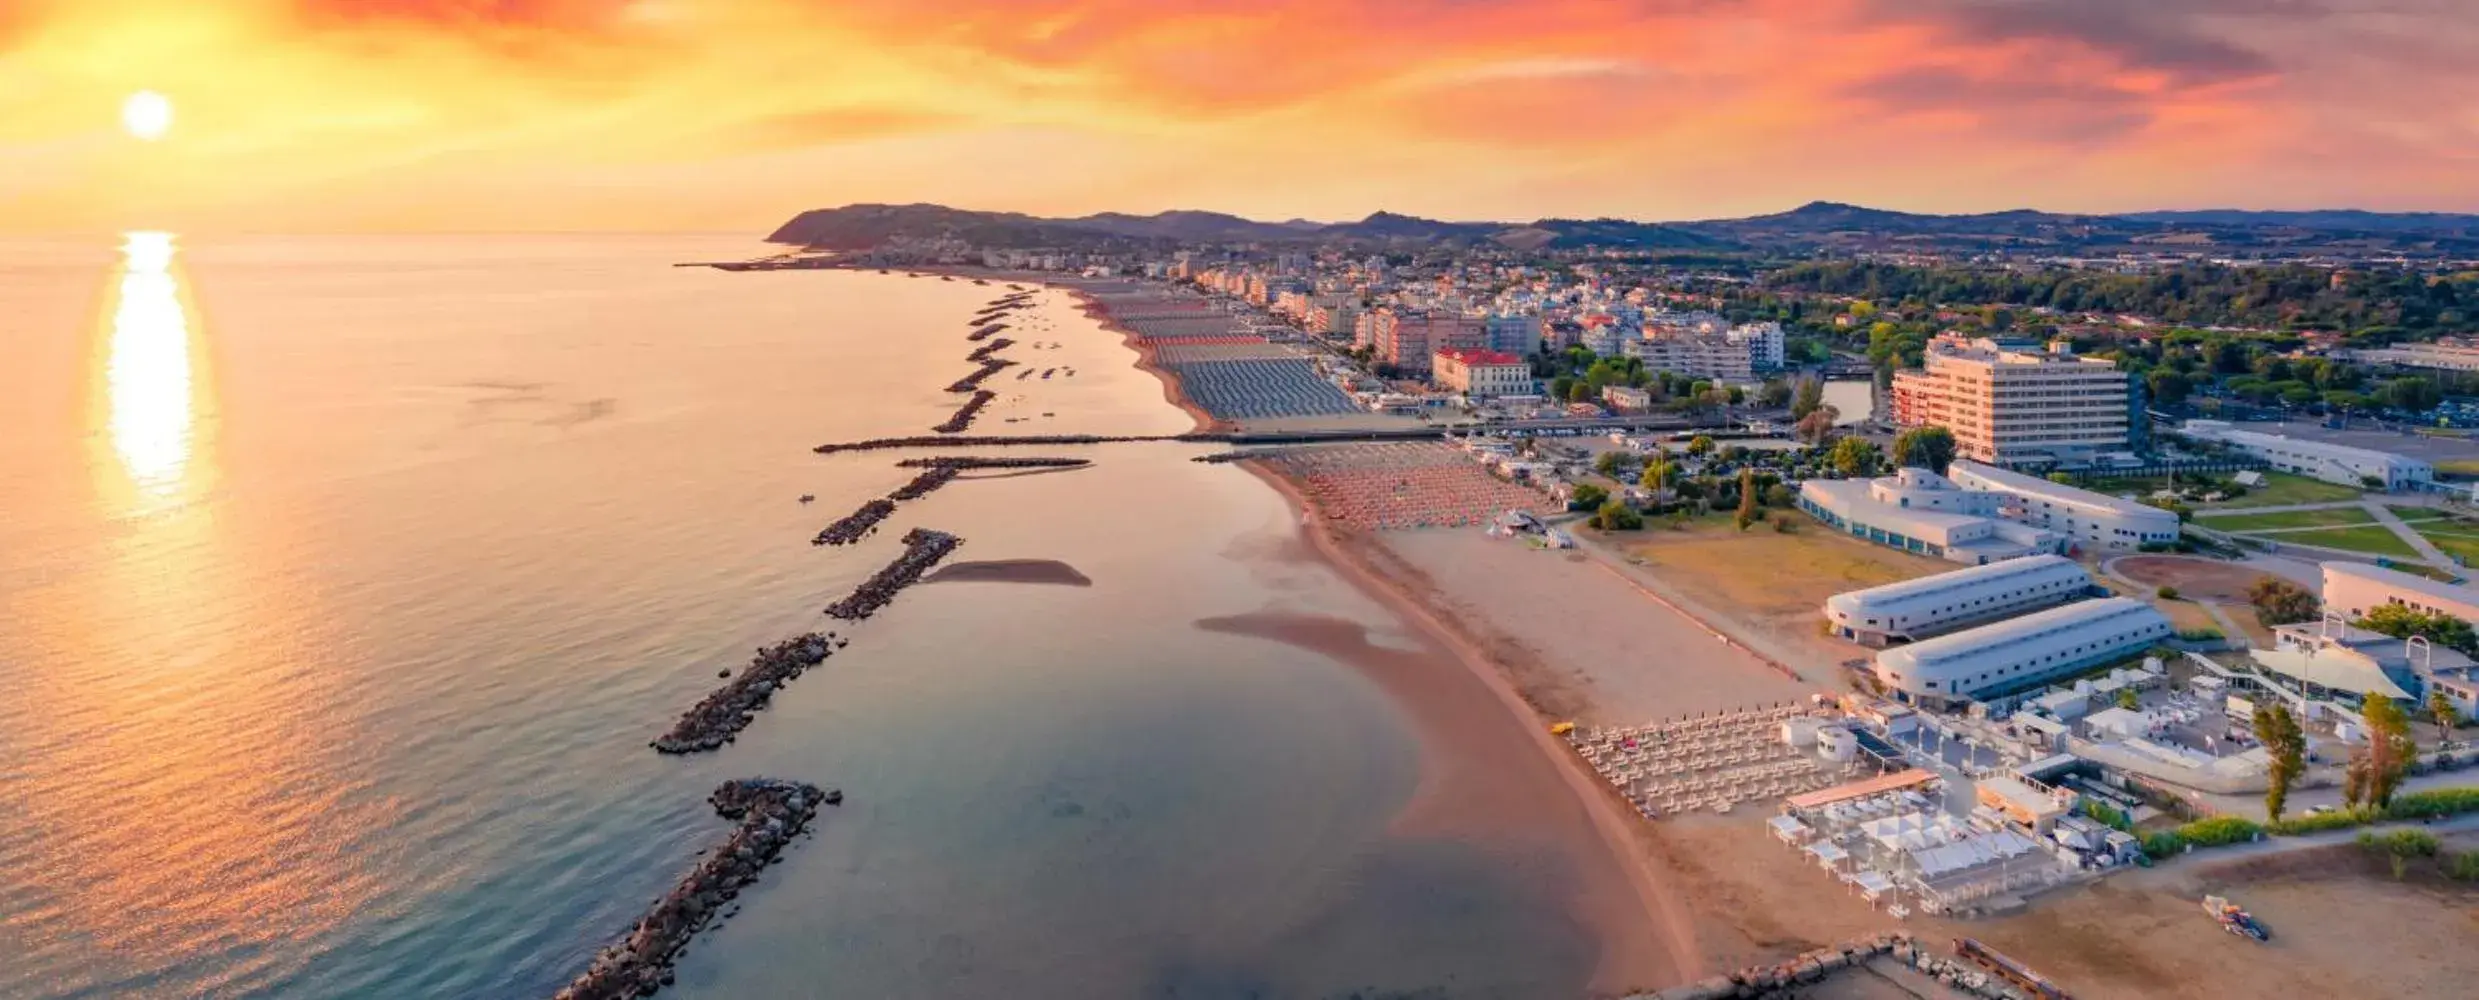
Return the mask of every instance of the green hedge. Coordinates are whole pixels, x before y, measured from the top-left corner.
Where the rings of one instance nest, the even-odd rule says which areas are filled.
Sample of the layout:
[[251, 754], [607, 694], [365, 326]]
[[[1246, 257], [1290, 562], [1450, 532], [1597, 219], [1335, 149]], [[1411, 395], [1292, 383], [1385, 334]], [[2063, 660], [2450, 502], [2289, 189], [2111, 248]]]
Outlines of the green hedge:
[[2367, 824], [2380, 818], [2373, 810], [2363, 809], [2336, 810], [2317, 814], [2299, 816], [2281, 820], [2267, 825], [2265, 830], [2275, 835], [2298, 835], [2344, 829]]
[[2397, 819], [2423, 819], [2479, 811], [2479, 788], [2464, 787], [2398, 794], [2394, 797], [2387, 811], [2388, 816]]

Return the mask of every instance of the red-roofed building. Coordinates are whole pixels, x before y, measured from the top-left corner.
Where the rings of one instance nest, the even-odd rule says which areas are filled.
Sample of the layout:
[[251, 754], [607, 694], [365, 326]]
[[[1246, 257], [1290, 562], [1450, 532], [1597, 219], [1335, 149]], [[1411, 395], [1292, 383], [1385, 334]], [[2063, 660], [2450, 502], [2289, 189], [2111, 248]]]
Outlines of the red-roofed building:
[[1471, 348], [1448, 348], [1437, 351], [1431, 358], [1434, 381], [1441, 387], [1475, 397], [1535, 394], [1535, 384], [1529, 363], [1524, 359], [1511, 353]]

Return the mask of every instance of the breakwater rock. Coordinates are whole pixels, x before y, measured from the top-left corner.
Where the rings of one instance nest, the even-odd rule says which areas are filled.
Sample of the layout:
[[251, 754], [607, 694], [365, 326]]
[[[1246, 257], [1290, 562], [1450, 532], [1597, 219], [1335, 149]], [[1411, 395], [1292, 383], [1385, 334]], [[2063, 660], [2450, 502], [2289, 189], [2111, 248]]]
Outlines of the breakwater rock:
[[889, 494], [888, 500], [909, 501], [926, 495], [942, 487], [956, 478], [962, 469], [952, 466], [941, 466], [931, 468]]
[[731, 741], [769, 701], [773, 693], [832, 654], [839, 644], [836, 634], [812, 632], [757, 650], [747, 668], [685, 712], [670, 730], [650, 743], [653, 749], [665, 754], [683, 754], [713, 750]]
[[869, 439], [861, 441], [833, 443], [817, 446], [812, 451], [822, 454], [921, 447], [1018, 446], [1027, 445], [1079, 445], [1134, 442], [1193, 441], [1216, 440], [1213, 436], [1182, 435], [1142, 435], [1126, 436], [1070, 435], [984, 436], [975, 437], [919, 436]]
[[966, 340], [977, 342], [988, 338], [1008, 328], [1008, 324], [995, 322], [978, 327], [966, 336]]
[[933, 431], [943, 434], [961, 433], [969, 428], [984, 407], [994, 400], [997, 394], [989, 390], [976, 390], [970, 399], [945, 421], [933, 427]]
[[959, 393], [968, 393], [978, 390], [981, 382], [989, 377], [1006, 368], [1014, 366], [1015, 362], [1002, 359], [992, 359], [982, 362], [980, 368], [973, 373], [952, 383], [947, 387], [947, 391]]
[[875, 499], [864, 504], [852, 513], [832, 523], [818, 533], [812, 540], [812, 545], [844, 545], [856, 542], [873, 532], [878, 524], [895, 511], [896, 504], [886, 499]]
[[908, 549], [887, 566], [862, 583], [849, 595], [826, 608], [824, 614], [846, 620], [866, 619], [888, 604], [903, 589], [917, 582], [922, 575], [962, 543], [959, 537], [943, 532], [916, 528], [906, 534], [903, 540]]
[[904, 459], [898, 462], [897, 467], [957, 470], [990, 469], [1066, 468], [1082, 467], [1092, 464], [1091, 459], [1045, 457], [1023, 458], [1004, 458], [961, 456]]
[[729, 837], [694, 868], [668, 893], [655, 901], [621, 941], [600, 951], [588, 969], [555, 995], [555, 1000], [620, 1000], [651, 996], [673, 981], [672, 966], [693, 936], [716, 918], [726, 904], [736, 899], [814, 818], [821, 804], [840, 804], [841, 793], [798, 782], [753, 777], [724, 783], [708, 799], [719, 815], [740, 822]]
[[1004, 338], [1000, 338], [989, 342], [969, 353], [965, 359], [970, 363], [981, 363], [987, 360], [997, 352], [1012, 346], [1017, 342]]
[[1962, 959], [1936, 956], [1922, 947], [1912, 935], [1899, 931], [1869, 936], [1806, 952], [1784, 961], [1750, 967], [1654, 993], [1634, 995], [1627, 1000], [1753, 1000], [1757, 998], [1787, 998], [1810, 995], [1816, 984], [1845, 971], [1859, 969], [1880, 958], [1899, 962], [1958, 993], [1987, 1000], [2026, 1000], [2025, 992]]

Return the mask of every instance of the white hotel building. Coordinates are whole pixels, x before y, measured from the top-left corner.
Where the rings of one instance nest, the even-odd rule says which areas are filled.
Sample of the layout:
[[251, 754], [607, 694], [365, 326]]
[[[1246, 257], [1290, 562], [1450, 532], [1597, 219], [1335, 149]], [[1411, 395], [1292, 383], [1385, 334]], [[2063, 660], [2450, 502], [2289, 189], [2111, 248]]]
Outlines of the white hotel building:
[[2183, 424], [2180, 432], [2195, 440], [2223, 443], [2266, 461], [2275, 469], [2341, 485], [2363, 487], [2367, 478], [2383, 482], [2385, 491], [2401, 490], [2435, 479], [2432, 464], [2397, 454], [2331, 443], [2294, 439], [2282, 435], [2242, 430], [2224, 421], [2190, 420]]
[[1823, 613], [1837, 636], [1867, 645], [1882, 646], [1927, 638], [1951, 630], [2041, 609], [2090, 595], [2095, 583], [2076, 562], [2058, 555], [2033, 555], [1835, 595], [1826, 601]]
[[1954, 433], [1961, 457], [2007, 466], [2081, 461], [2102, 452], [2125, 450], [2130, 444], [2134, 406], [2129, 377], [2108, 360], [2079, 358], [2060, 340], [2043, 349], [1989, 338], [1968, 339], [1948, 333], [1929, 342], [1923, 368], [1896, 372], [1891, 388], [1891, 418], [1902, 427], [1942, 426]]
[[2161, 613], [2145, 602], [2121, 596], [2073, 603], [1883, 651], [1875, 655], [1874, 675], [1898, 700], [1935, 706], [2016, 693], [2126, 657], [2174, 636], [2174, 628]]

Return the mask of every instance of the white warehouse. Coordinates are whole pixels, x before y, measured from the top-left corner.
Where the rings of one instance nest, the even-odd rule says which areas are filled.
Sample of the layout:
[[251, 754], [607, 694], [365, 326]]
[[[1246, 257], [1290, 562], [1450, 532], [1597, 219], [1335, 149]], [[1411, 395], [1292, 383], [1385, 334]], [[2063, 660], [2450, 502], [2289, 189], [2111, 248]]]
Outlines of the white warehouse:
[[2058, 533], [2089, 549], [2135, 549], [2145, 544], [2173, 544], [2179, 537], [2180, 521], [2174, 512], [1966, 460], [1955, 460], [1947, 471], [1953, 482], [1965, 489], [1997, 494], [2006, 498], [1995, 512], [2000, 516]]
[[1873, 480], [1808, 480], [1802, 484], [1798, 506], [1833, 528], [1876, 543], [1967, 564], [1987, 564], [2034, 554], [2062, 552], [2065, 542], [2057, 534], [1995, 518], [1996, 496], [1959, 489], [1954, 483], [1924, 469], [1904, 468], [1897, 475]]
[[1825, 604], [1824, 613], [1836, 636], [1875, 646], [1918, 640], [1960, 627], [2032, 611], [2086, 596], [2095, 587], [2091, 578], [2076, 562], [2058, 555], [2042, 554], [1981, 565], [1831, 596]]
[[2182, 425], [2180, 432], [2195, 440], [2223, 443], [2266, 461], [2275, 469], [2341, 485], [2363, 487], [2369, 479], [2382, 482], [2385, 491], [2397, 491], [2434, 480], [2434, 469], [2430, 463], [2398, 454], [2332, 443], [2293, 439], [2282, 435], [2242, 430], [2225, 421], [2189, 420]]
[[2387, 568], [2336, 560], [2322, 563], [2322, 595], [2325, 608], [2354, 620], [2365, 617], [2374, 608], [2395, 603], [2425, 614], [2442, 614], [2479, 625], [2479, 589], [2450, 584]]
[[2113, 597], [2074, 603], [1883, 651], [1875, 657], [1874, 674], [1897, 699], [1934, 707], [2029, 689], [2124, 657], [2173, 636], [2174, 630], [2166, 618], [2147, 603], [2128, 598]]

